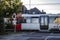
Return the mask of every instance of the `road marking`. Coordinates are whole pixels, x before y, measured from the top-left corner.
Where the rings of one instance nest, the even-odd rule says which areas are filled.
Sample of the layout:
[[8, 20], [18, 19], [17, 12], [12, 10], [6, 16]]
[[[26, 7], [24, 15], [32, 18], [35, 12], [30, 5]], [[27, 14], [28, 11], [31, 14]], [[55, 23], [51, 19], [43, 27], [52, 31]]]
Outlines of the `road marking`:
[[60, 36], [51, 36], [54, 34], [52, 33], [46, 37], [45, 40], [47, 40], [49, 38], [60, 38]]
[[52, 33], [51, 33], [44, 39], [47, 40], [50, 36], [50, 35], [54, 34]]
[[[50, 33], [51, 36], [53, 33]], [[48, 36], [49, 36], [49, 35], [48, 34]]]
[[32, 34], [36, 32], [34, 32], [29, 33]]
[[47, 40], [49, 38], [60, 38], [60, 36], [48, 36], [44, 39]]

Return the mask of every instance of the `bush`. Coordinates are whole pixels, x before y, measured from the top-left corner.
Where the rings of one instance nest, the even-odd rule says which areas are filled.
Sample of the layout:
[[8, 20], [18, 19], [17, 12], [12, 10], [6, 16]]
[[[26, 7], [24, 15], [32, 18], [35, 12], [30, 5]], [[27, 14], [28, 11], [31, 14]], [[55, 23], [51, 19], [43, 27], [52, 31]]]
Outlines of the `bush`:
[[3, 23], [4, 25], [3, 21], [3, 18], [0, 18], [0, 33], [3, 29]]
[[0, 17], [0, 34], [3, 34], [5, 32], [4, 29], [4, 21], [2, 17]]

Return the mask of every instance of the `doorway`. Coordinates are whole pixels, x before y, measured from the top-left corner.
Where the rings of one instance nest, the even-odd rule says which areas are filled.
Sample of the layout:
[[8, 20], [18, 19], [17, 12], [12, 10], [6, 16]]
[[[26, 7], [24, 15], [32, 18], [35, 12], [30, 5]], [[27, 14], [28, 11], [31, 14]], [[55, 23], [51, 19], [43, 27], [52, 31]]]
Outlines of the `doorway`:
[[40, 16], [40, 30], [48, 30], [49, 26], [48, 28], [49, 24], [49, 17], [47, 16]]

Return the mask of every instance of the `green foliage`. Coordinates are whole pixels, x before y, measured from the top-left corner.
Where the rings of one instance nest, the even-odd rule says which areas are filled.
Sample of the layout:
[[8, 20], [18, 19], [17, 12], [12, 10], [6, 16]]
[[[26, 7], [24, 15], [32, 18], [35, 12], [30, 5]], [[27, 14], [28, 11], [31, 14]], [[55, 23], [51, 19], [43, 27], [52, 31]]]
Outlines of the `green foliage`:
[[4, 26], [3, 18], [0, 17], [0, 32], [4, 30], [3, 28]]
[[[22, 4], [21, 0], [0, 0], [0, 33], [3, 32], [4, 32], [4, 22], [3, 24], [4, 20], [3, 22], [3, 17], [7, 17], [5, 16], [10, 17], [13, 12], [18, 13], [16, 12], [22, 11]], [[8, 24], [9, 27], [11, 24]]]
[[16, 13], [20, 11], [22, 11], [22, 4], [21, 0], [0, 0], [0, 16], [3, 16], [4, 15], [5, 17], [6, 13], [9, 13], [9, 15], [14, 12]]

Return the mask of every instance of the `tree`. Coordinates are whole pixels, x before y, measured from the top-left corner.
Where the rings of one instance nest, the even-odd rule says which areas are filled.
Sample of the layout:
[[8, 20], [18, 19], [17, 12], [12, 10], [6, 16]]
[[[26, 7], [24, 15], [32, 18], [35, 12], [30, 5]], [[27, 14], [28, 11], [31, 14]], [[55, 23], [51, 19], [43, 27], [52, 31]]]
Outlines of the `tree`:
[[22, 4], [21, 0], [0, 0], [0, 16], [4, 16], [9, 14], [9, 15], [14, 12], [16, 13], [20, 11], [22, 11]]
[[22, 4], [21, 0], [0, 0], [0, 31], [2, 31], [2, 29], [5, 30], [2, 28], [5, 28], [1, 25], [4, 25], [3, 20], [2, 22], [4, 16], [5, 18], [6, 16], [9, 17], [11, 17], [12, 13], [16, 13], [20, 11], [22, 11]]

